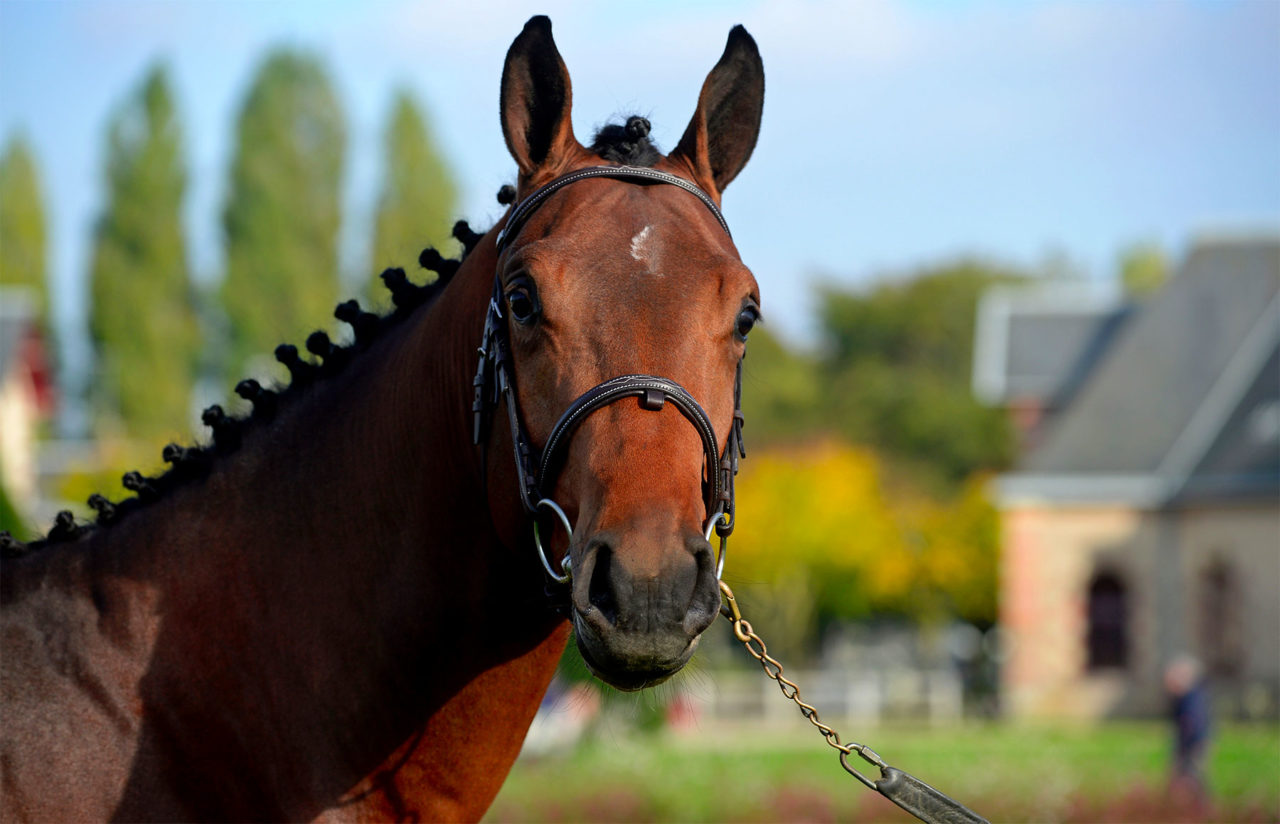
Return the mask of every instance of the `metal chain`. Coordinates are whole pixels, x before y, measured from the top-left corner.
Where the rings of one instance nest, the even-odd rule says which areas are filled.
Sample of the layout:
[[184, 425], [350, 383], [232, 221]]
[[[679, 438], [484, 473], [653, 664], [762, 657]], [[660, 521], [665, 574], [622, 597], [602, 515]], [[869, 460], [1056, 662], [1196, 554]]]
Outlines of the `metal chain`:
[[856, 753], [866, 761], [882, 770], [888, 766], [878, 754], [865, 745], [853, 742], [842, 743], [840, 735], [831, 727], [821, 721], [817, 709], [802, 700], [799, 688], [795, 683], [783, 675], [783, 665], [770, 655], [764, 642], [754, 631], [750, 623], [742, 617], [732, 589], [721, 580], [720, 587], [724, 600], [720, 612], [732, 625], [734, 635], [752, 657], [760, 663], [766, 676], [776, 681], [783, 696], [795, 703], [804, 717], [821, 733], [828, 744], [840, 753], [840, 761], [845, 770], [871, 789], [879, 791], [875, 783], [851, 766], [847, 760], [848, 753]]

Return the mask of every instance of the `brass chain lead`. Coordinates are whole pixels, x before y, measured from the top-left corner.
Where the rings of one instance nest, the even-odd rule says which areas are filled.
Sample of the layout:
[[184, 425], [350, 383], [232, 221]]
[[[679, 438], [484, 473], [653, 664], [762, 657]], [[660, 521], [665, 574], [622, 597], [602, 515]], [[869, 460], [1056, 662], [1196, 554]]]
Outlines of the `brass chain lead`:
[[794, 702], [804, 717], [821, 733], [828, 744], [840, 753], [840, 761], [845, 770], [873, 790], [879, 790], [875, 783], [852, 767], [847, 760], [848, 753], [856, 753], [866, 761], [882, 770], [888, 766], [880, 756], [865, 745], [853, 742], [842, 743], [840, 736], [834, 729], [821, 721], [817, 709], [803, 700], [798, 686], [783, 675], [784, 669], [782, 664], [768, 654], [766, 644], [742, 615], [732, 590], [725, 582], [721, 581], [720, 588], [724, 601], [719, 612], [731, 623], [734, 635], [752, 657], [759, 662], [766, 676], [775, 681], [784, 697]]

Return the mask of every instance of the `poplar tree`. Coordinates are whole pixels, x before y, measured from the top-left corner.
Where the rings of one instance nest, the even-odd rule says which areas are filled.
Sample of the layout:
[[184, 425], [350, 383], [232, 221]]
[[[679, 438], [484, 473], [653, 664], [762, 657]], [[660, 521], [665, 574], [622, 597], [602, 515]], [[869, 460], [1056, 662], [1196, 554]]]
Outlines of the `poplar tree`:
[[106, 173], [107, 203], [95, 229], [90, 278], [91, 282], [90, 334], [97, 360], [91, 391], [100, 426], [118, 419], [127, 434], [137, 439], [182, 436], [189, 432], [190, 402], [198, 344], [198, 330], [181, 216], [186, 183], [181, 132], [167, 71], [160, 65], [150, 69], [140, 86], [113, 114], [109, 123]]
[[406, 90], [396, 93], [384, 132], [384, 164], [383, 181], [375, 219], [371, 272], [377, 273], [390, 266], [411, 267], [425, 246], [442, 246], [450, 237], [455, 215], [457, 187], [447, 164], [438, 149], [423, 112]]
[[329, 323], [338, 294], [338, 235], [341, 217], [340, 188], [346, 137], [342, 112], [326, 72], [315, 57], [283, 49], [270, 54], [256, 73], [239, 115], [236, 130], [237, 143], [230, 171], [230, 191], [223, 215], [226, 250], [226, 275], [221, 292], [230, 334], [230, 367], [237, 376], [251, 357], [268, 357], [276, 345], [287, 340], [300, 345], [308, 332]]
[[0, 156], [0, 285], [23, 287], [30, 290], [42, 323], [48, 328], [46, 220], [37, 164], [33, 152], [24, 137], [16, 135], [9, 140]]

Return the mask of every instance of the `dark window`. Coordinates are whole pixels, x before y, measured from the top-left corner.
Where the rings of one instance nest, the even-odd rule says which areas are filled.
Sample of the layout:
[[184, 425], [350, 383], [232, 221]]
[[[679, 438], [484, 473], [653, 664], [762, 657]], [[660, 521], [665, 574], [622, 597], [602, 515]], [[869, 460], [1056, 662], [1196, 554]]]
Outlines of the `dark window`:
[[1110, 572], [1100, 572], [1090, 581], [1088, 593], [1087, 664], [1090, 670], [1125, 667], [1128, 661], [1128, 598], [1127, 587], [1119, 576]]
[[1238, 578], [1229, 564], [1217, 559], [1202, 571], [1199, 588], [1199, 630], [1201, 654], [1209, 674], [1224, 679], [1236, 678], [1242, 672], [1244, 655], [1241, 594]]

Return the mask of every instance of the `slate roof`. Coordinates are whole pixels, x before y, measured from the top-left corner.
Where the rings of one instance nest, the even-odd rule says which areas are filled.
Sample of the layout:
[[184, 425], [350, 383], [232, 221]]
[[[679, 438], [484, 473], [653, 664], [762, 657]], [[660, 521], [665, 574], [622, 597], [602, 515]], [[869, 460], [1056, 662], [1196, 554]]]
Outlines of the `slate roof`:
[[974, 358], [973, 385], [975, 394], [986, 403], [1005, 404], [1034, 400], [1052, 408], [1062, 406], [1082, 383], [1131, 313], [1133, 306], [1116, 295], [1101, 293], [1085, 284], [1059, 283], [1038, 287], [997, 287], [983, 295], [979, 305]]
[[1177, 495], [1179, 502], [1209, 498], [1236, 497], [1280, 493], [1280, 344], [1277, 344], [1242, 400], [1236, 407]]
[[1204, 242], [1195, 247], [1174, 279], [1127, 323], [1069, 405], [1049, 424], [1039, 445], [1025, 457], [1018, 471], [1001, 479], [1002, 492], [1057, 498], [1127, 498], [1160, 505], [1178, 496], [1241, 488], [1243, 476], [1253, 477], [1255, 492], [1280, 488], [1280, 442], [1270, 434], [1273, 416], [1280, 415], [1277, 354], [1280, 343], [1280, 239]]

